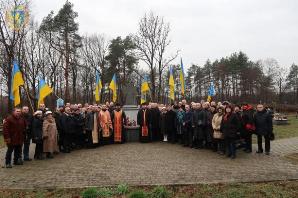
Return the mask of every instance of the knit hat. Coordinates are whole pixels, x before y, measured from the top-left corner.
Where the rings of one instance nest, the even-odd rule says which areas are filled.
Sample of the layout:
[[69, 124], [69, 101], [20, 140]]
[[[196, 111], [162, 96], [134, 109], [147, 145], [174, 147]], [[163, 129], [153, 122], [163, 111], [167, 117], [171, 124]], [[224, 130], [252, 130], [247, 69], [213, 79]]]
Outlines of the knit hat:
[[37, 110], [34, 114], [34, 116], [40, 114], [42, 115], [42, 111], [41, 110]]
[[46, 111], [45, 114], [46, 116], [53, 113], [51, 112], [53, 111]]

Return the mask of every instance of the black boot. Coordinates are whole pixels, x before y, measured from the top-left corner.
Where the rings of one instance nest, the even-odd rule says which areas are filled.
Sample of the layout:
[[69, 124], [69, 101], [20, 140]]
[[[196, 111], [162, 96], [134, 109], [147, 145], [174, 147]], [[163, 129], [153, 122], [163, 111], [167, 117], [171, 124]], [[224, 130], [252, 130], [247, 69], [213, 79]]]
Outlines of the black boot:
[[14, 165], [23, 165], [23, 162], [21, 158], [17, 159], [14, 163]]

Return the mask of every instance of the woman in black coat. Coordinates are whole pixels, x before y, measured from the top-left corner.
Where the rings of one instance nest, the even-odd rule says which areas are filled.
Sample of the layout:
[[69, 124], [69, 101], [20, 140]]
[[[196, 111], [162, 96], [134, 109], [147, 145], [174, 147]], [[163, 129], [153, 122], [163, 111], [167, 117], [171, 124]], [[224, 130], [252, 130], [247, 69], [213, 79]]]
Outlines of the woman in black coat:
[[36, 144], [34, 158], [35, 159], [41, 160], [44, 159], [43, 156], [43, 130], [42, 132], [43, 124], [43, 118], [42, 111], [39, 111], [39, 110], [35, 112], [32, 124], [32, 142]]
[[239, 121], [233, 111], [232, 107], [229, 105], [228, 104], [225, 108], [225, 114], [222, 120], [221, 127], [221, 129], [224, 135], [225, 140], [225, 144], [227, 153], [227, 156], [232, 158], [233, 160], [236, 156], [236, 146], [237, 132], [239, 128]]
[[244, 151], [248, 153], [251, 153], [252, 151], [252, 134], [255, 133], [255, 125], [254, 121], [255, 111], [251, 105], [247, 104], [245, 104], [242, 108], [243, 112], [242, 114], [243, 128], [243, 132], [242, 137], [244, 138], [245, 142], [245, 147]]

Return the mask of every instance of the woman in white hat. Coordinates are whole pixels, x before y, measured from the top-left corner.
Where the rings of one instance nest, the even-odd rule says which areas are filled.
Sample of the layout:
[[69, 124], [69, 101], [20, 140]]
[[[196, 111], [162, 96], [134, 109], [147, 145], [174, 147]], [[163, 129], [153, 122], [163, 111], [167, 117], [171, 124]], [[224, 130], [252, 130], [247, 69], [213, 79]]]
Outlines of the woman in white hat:
[[37, 110], [34, 114], [34, 116], [32, 126], [32, 132], [33, 136], [32, 138], [32, 142], [36, 144], [35, 150], [34, 159], [41, 160], [43, 159], [43, 130], [43, 114], [41, 110]]
[[50, 111], [46, 111], [44, 120], [43, 125], [43, 152], [46, 153], [46, 157], [49, 158], [53, 158], [53, 154], [54, 152], [58, 152], [57, 135], [57, 129], [56, 125], [55, 120], [52, 115], [52, 112]]

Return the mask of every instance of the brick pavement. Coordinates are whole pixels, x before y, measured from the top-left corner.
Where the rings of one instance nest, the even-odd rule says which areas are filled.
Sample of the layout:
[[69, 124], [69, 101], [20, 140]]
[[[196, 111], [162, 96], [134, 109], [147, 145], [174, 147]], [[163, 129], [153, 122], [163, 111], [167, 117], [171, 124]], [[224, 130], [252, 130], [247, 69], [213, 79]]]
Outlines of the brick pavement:
[[[60, 154], [53, 159], [48, 160], [27, 162], [22, 166], [16, 166], [11, 169], [0, 169], [0, 188], [38, 188], [67, 187], [103, 186], [116, 185], [120, 183], [126, 183], [130, 185], [150, 185], [183, 184], [211, 183], [226, 182], [248, 182], [281, 180], [298, 179], [298, 165], [293, 164], [285, 160], [283, 156], [290, 153], [298, 152], [298, 137], [289, 139], [279, 140], [272, 142], [272, 153], [270, 156], [238, 152], [236, 160], [232, 160], [207, 150], [200, 150], [185, 148], [179, 145], [175, 145], [166, 143], [151, 143], [147, 144], [131, 143], [120, 145], [111, 145], [89, 150], [81, 150], [75, 151], [70, 154]], [[3, 164], [5, 149], [0, 149], [1, 164]]]

